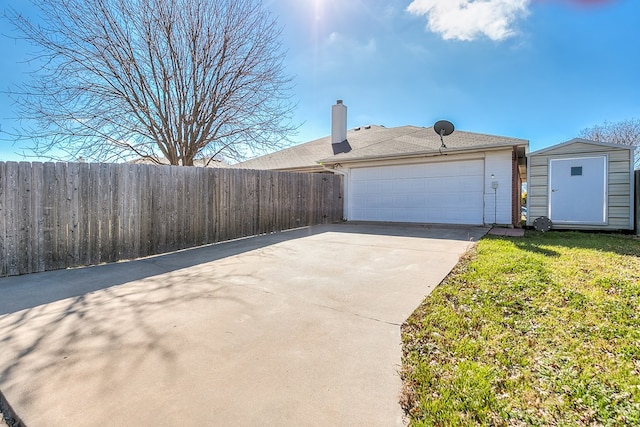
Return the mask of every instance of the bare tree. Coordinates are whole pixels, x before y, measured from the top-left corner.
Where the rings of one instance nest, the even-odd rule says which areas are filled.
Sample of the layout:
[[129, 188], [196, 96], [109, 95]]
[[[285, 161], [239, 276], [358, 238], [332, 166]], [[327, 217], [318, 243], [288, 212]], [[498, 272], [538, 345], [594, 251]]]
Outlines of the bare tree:
[[243, 159], [246, 155], [264, 152], [280, 145], [296, 129], [292, 126], [291, 79], [284, 72], [279, 28], [275, 19], [258, 0], [33, 0], [41, 15], [36, 22], [12, 10], [6, 16], [23, 37], [41, 51], [35, 59], [41, 65], [30, 81], [11, 92], [25, 128], [14, 137], [32, 139], [34, 152], [40, 156], [109, 161], [139, 157], [157, 162], [165, 157], [171, 164], [192, 165], [196, 158]]
[[640, 119], [632, 118], [618, 122], [611, 123], [606, 121], [601, 125], [596, 125], [590, 128], [583, 129], [580, 133], [580, 137], [595, 141], [616, 143], [626, 145], [632, 145], [636, 147], [635, 152], [635, 158], [634, 169], [640, 168]]

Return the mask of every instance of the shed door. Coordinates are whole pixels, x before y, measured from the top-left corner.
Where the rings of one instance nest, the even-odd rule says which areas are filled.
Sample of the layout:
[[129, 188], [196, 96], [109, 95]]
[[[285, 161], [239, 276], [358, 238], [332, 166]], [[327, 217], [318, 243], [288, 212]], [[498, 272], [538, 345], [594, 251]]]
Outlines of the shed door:
[[418, 164], [360, 168], [352, 169], [351, 174], [350, 220], [430, 223], [469, 224], [483, 224], [483, 216], [484, 164], [483, 160], [464, 160]]
[[607, 221], [607, 159], [606, 156], [591, 157], [567, 159], [550, 159], [550, 197], [549, 216], [552, 222], [559, 223], [585, 224], [604, 225]]

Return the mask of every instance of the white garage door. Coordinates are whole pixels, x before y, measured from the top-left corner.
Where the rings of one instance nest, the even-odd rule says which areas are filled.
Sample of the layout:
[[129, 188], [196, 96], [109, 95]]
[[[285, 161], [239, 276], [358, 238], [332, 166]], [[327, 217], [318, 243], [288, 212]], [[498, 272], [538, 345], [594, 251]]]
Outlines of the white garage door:
[[483, 224], [483, 186], [484, 164], [483, 160], [458, 161], [351, 169], [350, 219], [364, 221], [417, 222], [424, 223], [475, 224]]

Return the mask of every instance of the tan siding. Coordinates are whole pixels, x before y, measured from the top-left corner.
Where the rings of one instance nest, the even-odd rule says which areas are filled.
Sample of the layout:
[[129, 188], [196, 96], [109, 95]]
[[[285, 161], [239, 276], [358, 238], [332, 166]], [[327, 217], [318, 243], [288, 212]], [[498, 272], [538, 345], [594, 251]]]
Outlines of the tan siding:
[[609, 181], [608, 181], [610, 185], [622, 184], [626, 184], [627, 188], [629, 188], [630, 182], [630, 174], [628, 170], [627, 173], [609, 173]]
[[545, 208], [539, 207], [535, 207], [537, 208], [531, 208], [530, 213], [529, 211], [530, 219], [530, 224], [532, 225], [534, 220], [539, 217], [546, 216], [548, 216], [548, 210]]
[[530, 196], [529, 201], [529, 206], [533, 207], [540, 206], [546, 206], [547, 204], [547, 195], [545, 194], [543, 195], [536, 195]]
[[545, 165], [544, 167], [538, 166], [530, 168], [530, 178], [534, 179], [537, 178], [541, 177], [543, 178], [547, 176], [548, 174], [548, 167]]
[[532, 223], [534, 219], [539, 217], [548, 215], [548, 209], [547, 198], [546, 194], [539, 196], [529, 196], [529, 209], [528, 213]]
[[626, 164], [627, 170], [629, 167], [629, 163], [628, 165], [629, 157], [629, 151], [627, 150], [614, 150], [610, 151], [603, 151], [600, 153], [608, 155], [610, 163], [611, 162], [623, 162]]
[[528, 184], [532, 187], [539, 187], [543, 186], [546, 187], [547, 185], [547, 179], [548, 179], [547, 175], [542, 176], [536, 175], [537, 176], [532, 175], [530, 180], [530, 184]]
[[547, 183], [548, 173], [548, 158], [541, 156], [529, 157], [529, 162], [530, 172], [528, 184], [528, 211], [527, 224], [532, 226], [535, 219], [539, 217], [548, 215], [547, 195], [548, 189]]
[[609, 224], [609, 228], [614, 229], [628, 229], [629, 227], [629, 216], [627, 215], [626, 217], [616, 218], [610, 218]]
[[528, 193], [528, 197], [534, 198], [539, 197], [544, 197], [546, 201], [546, 199], [548, 191], [546, 186], [543, 187], [539, 186], [531, 189]]
[[630, 190], [629, 183], [613, 184], [609, 183], [608, 189], [609, 195], [614, 196], [623, 196], [627, 197], [628, 200], [630, 200]]
[[565, 157], [569, 157], [573, 155], [578, 155], [582, 157], [589, 155], [608, 155], [613, 158], [622, 160], [629, 157], [628, 156], [629, 151], [625, 149], [609, 148], [601, 146], [577, 142], [577, 143], [566, 145], [546, 152], [538, 156], [531, 156], [534, 157], [554, 157], [558, 156]]
[[531, 168], [542, 167], [546, 168], [547, 166], [547, 159], [545, 156], [539, 155], [541, 156], [533, 156], [529, 158], [529, 167]]
[[608, 165], [609, 167], [609, 174], [621, 174], [626, 176], [628, 181], [630, 181], [630, 166], [629, 161], [612, 161], [610, 160]]
[[612, 207], [624, 207], [628, 208], [629, 206], [630, 200], [630, 196], [627, 194], [626, 196], [622, 195], [609, 195], [608, 202], [609, 200], [609, 206]]
[[583, 155], [587, 153], [591, 153], [601, 151], [603, 147], [577, 142], [579, 143], [570, 144], [559, 147], [555, 149], [550, 150], [544, 153], [544, 156], [549, 157], [561, 155], [572, 155], [576, 154]]
[[627, 205], [622, 207], [616, 206], [610, 206], [609, 208], [608, 215], [610, 219], [614, 218], [625, 219], [627, 219], [626, 220], [628, 224], [630, 210], [628, 202]]

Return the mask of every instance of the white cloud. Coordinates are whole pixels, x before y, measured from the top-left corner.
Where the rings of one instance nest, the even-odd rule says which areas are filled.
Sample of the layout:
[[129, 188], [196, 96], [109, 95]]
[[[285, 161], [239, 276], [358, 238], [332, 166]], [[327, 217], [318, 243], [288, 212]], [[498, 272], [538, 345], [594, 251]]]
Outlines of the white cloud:
[[498, 41], [508, 38], [516, 33], [513, 26], [516, 21], [529, 13], [528, 8], [530, 0], [413, 0], [406, 10], [413, 14], [427, 17], [427, 25], [430, 30], [441, 35], [444, 40], [453, 39], [470, 41], [483, 36]]

